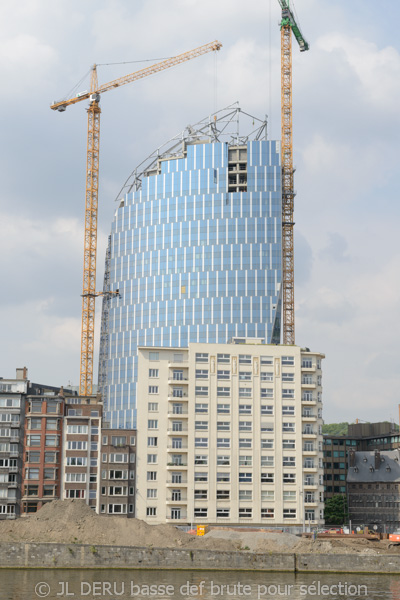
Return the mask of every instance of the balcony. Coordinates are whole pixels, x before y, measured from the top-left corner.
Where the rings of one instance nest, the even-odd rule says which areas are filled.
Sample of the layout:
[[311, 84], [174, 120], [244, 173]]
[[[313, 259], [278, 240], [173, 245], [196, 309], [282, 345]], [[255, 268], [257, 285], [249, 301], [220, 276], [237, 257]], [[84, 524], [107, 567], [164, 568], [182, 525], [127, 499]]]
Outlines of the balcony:
[[315, 404], [316, 402], [316, 398], [315, 396], [311, 394], [306, 394], [308, 395], [303, 394], [302, 397], [302, 402], [313, 403]]
[[180, 478], [182, 479], [178, 482], [175, 480], [171, 478], [166, 481], [166, 485], [168, 486], [179, 487], [186, 487], [188, 482], [187, 478]]
[[184, 410], [181, 412], [176, 412], [176, 409], [169, 408], [168, 411], [168, 418], [174, 418], [176, 419], [181, 418], [181, 417], [186, 419], [188, 416], [188, 410]]
[[180, 429], [177, 429], [173, 427], [167, 429], [167, 433], [170, 434], [178, 436], [181, 434], [183, 435], [187, 435], [188, 433], [188, 428], [185, 423], [185, 426]]
[[317, 414], [312, 412], [307, 411], [303, 411], [302, 414], [302, 418], [303, 420], [316, 421], [317, 417]]
[[166, 522], [171, 524], [175, 524], [185, 522], [187, 521], [187, 515], [186, 510], [185, 512], [181, 512], [177, 518], [177, 516], [167, 515]]
[[302, 434], [303, 436], [316, 437], [317, 433], [317, 431], [310, 428], [311, 429], [307, 428], [303, 430]]
[[186, 494], [181, 494], [180, 496], [178, 495], [174, 497], [173, 495], [172, 495], [166, 499], [166, 503], [168, 504], [187, 503], [187, 498]]
[[316, 387], [316, 381], [312, 378], [310, 377], [309, 379], [308, 377], [302, 379], [301, 386], [307, 388], [311, 389], [315, 389]]
[[171, 385], [188, 385], [189, 383], [189, 381], [187, 377], [183, 377], [182, 379], [176, 379], [172, 377], [169, 376], [168, 380], [168, 384]]
[[184, 392], [182, 395], [176, 396], [171, 392], [170, 391], [167, 399], [169, 400], [167, 401], [176, 401], [174, 402], [181, 401], [187, 401], [188, 399], [188, 394]]
[[311, 360], [302, 360], [301, 366], [301, 370], [307, 372], [311, 372], [316, 370], [316, 364]]
[[183, 463], [176, 464], [178, 463], [168, 462], [167, 465], [167, 470], [181, 470], [182, 468], [185, 469], [187, 468], [187, 463], [181, 462]]
[[183, 360], [179, 361], [175, 360], [168, 361], [168, 363], [169, 367], [174, 368], [180, 368], [184, 367], [188, 368], [188, 360], [186, 359], [187, 360]]
[[167, 446], [168, 451], [172, 451], [177, 452], [182, 451], [187, 452], [188, 446], [186, 440], [179, 446], [177, 446], [170, 442]]

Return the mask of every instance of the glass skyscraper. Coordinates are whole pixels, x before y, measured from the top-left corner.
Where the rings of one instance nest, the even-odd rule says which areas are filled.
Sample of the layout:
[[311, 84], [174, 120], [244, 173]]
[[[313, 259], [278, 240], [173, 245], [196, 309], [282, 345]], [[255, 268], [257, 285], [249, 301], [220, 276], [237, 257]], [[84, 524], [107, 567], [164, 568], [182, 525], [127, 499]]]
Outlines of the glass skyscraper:
[[99, 374], [103, 379], [106, 418], [113, 427], [136, 427], [136, 408], [137, 350], [137, 346], [185, 347], [191, 342], [225, 342], [234, 337], [254, 337], [275, 343], [280, 342], [281, 238], [281, 167], [280, 142], [265, 139], [266, 123], [257, 120], [255, 133], [242, 137], [238, 131], [228, 133], [225, 123], [238, 125], [240, 109], [236, 108], [208, 121], [189, 128], [162, 152], [158, 151], [132, 175], [132, 182], [115, 212], [106, 264], [106, 289], [120, 292], [104, 298]]

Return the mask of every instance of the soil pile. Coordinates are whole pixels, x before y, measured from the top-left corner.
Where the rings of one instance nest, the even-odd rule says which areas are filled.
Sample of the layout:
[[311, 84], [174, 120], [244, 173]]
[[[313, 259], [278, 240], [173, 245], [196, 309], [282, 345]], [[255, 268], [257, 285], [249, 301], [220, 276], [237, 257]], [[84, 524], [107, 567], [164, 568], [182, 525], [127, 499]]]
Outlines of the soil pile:
[[13, 521], [0, 521], [0, 540], [4, 542], [49, 542], [71, 544], [112, 545], [163, 548], [188, 548], [221, 551], [247, 551], [259, 553], [325, 553], [350, 554], [354, 553], [375, 554], [400, 552], [399, 548], [387, 549], [388, 541], [379, 542], [362, 539], [351, 539], [313, 540], [301, 538], [289, 533], [236, 531], [228, 528], [211, 530], [206, 536], [199, 537], [188, 534], [171, 525], [150, 525], [140, 520], [122, 517], [98, 515], [81, 500], [57, 500], [47, 504], [36, 513]]

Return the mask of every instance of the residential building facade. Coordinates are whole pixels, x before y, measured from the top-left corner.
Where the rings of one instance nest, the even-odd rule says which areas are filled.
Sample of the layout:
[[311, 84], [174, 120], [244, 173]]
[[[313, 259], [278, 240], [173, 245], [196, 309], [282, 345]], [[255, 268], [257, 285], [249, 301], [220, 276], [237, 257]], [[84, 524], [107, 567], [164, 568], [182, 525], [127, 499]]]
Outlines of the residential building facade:
[[99, 471], [99, 514], [128, 517], [135, 517], [136, 479], [136, 430], [103, 429], [101, 441], [101, 467]]
[[261, 339], [240, 339], [240, 343], [216, 344], [189, 343], [189, 349], [139, 347], [139, 382], [137, 478], [136, 516], [150, 523], [256, 525], [291, 528], [300, 528], [307, 524], [323, 524], [322, 403], [322, 377], [321, 362], [325, 355], [297, 347], [263, 344]]
[[123, 197], [115, 214], [106, 263], [106, 291], [120, 292], [104, 298], [107, 316], [101, 339], [100, 365], [107, 370], [104, 389], [105, 417], [113, 427], [136, 427], [138, 361], [137, 346], [186, 347], [192, 342], [223, 343], [234, 337], [260, 337], [268, 342], [279, 343], [281, 310], [281, 159], [279, 142], [264, 139], [266, 123], [260, 121], [259, 137], [240, 136], [237, 131], [224, 138], [224, 129], [230, 119], [235, 126], [241, 110], [236, 108], [218, 117], [211, 127], [209, 120], [188, 129], [163, 151], [151, 156], [147, 165], [137, 170], [127, 194]]
[[25, 405], [25, 399], [28, 389], [27, 368], [16, 370], [16, 379], [6, 379], [0, 378], [0, 519], [12, 519], [20, 515], [21, 486], [22, 476], [24, 419]]

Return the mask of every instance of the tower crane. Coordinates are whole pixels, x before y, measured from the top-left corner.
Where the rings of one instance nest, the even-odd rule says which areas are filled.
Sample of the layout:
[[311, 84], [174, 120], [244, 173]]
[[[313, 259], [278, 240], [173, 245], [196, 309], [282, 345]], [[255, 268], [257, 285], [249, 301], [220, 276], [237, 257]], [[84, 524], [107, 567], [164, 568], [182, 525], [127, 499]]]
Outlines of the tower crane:
[[99, 105], [101, 94], [124, 85], [154, 74], [202, 55], [209, 52], [219, 50], [222, 46], [221, 42], [215, 41], [171, 58], [162, 61], [148, 67], [101, 85], [98, 84], [96, 64], [92, 67], [90, 86], [90, 90], [79, 93], [73, 98], [53, 103], [49, 108], [62, 112], [69, 106], [89, 99], [87, 137], [87, 155], [86, 178], [84, 254], [83, 289], [82, 297], [82, 317], [79, 394], [84, 395], [92, 395], [94, 339], [95, 297], [102, 294], [95, 291], [96, 276], [97, 230], [99, 167], [100, 124], [100, 116], [101, 110]]
[[302, 52], [309, 50], [309, 45], [303, 36], [295, 17], [294, 13], [289, 4], [290, 0], [278, 0], [282, 10], [282, 19], [280, 24], [281, 32], [281, 133], [282, 155], [282, 284], [283, 344], [295, 345], [294, 300], [294, 243], [293, 239], [294, 187], [293, 151], [292, 120], [292, 41], [291, 34], [292, 30]]

